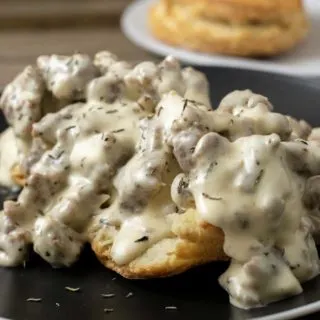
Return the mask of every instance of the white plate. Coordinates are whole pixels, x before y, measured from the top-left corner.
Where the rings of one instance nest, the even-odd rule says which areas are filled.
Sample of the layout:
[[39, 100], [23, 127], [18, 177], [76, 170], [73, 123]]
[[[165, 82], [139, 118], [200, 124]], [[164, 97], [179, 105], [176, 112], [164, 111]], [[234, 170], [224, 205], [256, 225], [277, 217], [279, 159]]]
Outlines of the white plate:
[[306, 40], [296, 48], [287, 54], [270, 60], [258, 60], [247, 58], [240, 58], [194, 52], [184, 49], [172, 47], [154, 38], [149, 31], [146, 18], [148, 9], [152, 3], [160, 0], [140, 0], [132, 3], [125, 11], [122, 17], [121, 24], [123, 31], [128, 38], [137, 45], [151, 52], [164, 56], [171, 55], [188, 64], [206, 66], [223, 66], [258, 70], [281, 73], [291, 75], [309, 77], [320, 76], [320, 0], [305, 0], [305, 6], [311, 21], [311, 30]]

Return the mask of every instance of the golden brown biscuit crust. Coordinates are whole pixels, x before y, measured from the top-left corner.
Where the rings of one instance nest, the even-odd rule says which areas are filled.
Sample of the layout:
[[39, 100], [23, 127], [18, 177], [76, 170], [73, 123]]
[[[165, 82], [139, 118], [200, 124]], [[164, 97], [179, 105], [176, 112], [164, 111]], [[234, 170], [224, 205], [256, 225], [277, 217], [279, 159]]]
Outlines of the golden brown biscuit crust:
[[224, 235], [220, 229], [198, 220], [198, 214], [194, 209], [190, 209], [186, 212], [176, 217], [172, 227], [172, 237], [164, 239], [151, 247], [139, 257], [126, 265], [119, 266], [113, 262], [110, 253], [112, 244], [105, 239], [106, 235], [106, 231], [102, 229], [98, 231], [91, 242], [92, 248], [98, 258], [104, 266], [113, 270], [127, 278], [143, 278], [166, 277], [181, 273], [192, 267], [212, 261], [228, 259], [223, 251], [223, 247]]
[[169, 11], [174, 5], [179, 6], [193, 6], [193, 8], [195, 15], [203, 15], [208, 17], [224, 19], [233, 22], [240, 23], [244, 23], [252, 21], [266, 22], [270, 20], [286, 20], [289, 15], [303, 12], [303, 6], [301, 0], [222, 0], [199, 0], [195, 1], [191, 0], [170, 0], [168, 1], [164, 1]]
[[270, 56], [284, 52], [295, 46], [307, 33], [308, 25], [301, 1], [293, 0], [284, 1], [276, 0], [271, 1], [265, 0], [203, 0], [197, 1], [187, 0], [161, 1], [151, 8], [149, 15], [149, 23], [152, 33], [158, 38], [168, 43], [199, 51], [244, 56]]
[[18, 163], [11, 168], [11, 175], [13, 182], [20, 186], [24, 186], [26, 181], [26, 177], [25, 176], [21, 170], [21, 169]]

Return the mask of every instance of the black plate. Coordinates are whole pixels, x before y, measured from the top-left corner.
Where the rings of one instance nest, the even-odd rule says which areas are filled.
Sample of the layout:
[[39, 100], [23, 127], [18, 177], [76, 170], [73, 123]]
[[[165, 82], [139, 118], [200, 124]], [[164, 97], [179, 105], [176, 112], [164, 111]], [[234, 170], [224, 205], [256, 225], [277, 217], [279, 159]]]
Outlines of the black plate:
[[[6, 317], [18, 320], [22, 319], [39, 320], [46, 319], [50, 320], [75, 318], [80, 319], [146, 320], [171, 319], [179, 320], [212, 319], [225, 319], [238, 320], [269, 315], [295, 308], [320, 300], [320, 276], [304, 285], [304, 293], [296, 297], [272, 304], [267, 307], [245, 312], [229, 305], [227, 294], [218, 285], [217, 278], [226, 267], [226, 263], [217, 263], [197, 268], [186, 273], [172, 278], [157, 280], [126, 280], [101, 266], [87, 247], [78, 263], [70, 269], [54, 269], [34, 255], [24, 269], [23, 267], [8, 269], [0, 268], [0, 316]], [[304, 80], [297, 79], [257, 72], [220, 68], [202, 70], [207, 73], [211, 84], [212, 100], [215, 106], [221, 98], [231, 90], [251, 88], [252, 90], [268, 96], [279, 112], [288, 113], [294, 116], [304, 118], [314, 125], [320, 125], [319, 113], [320, 103], [320, 89]], [[79, 292], [72, 292], [65, 290], [66, 286], [81, 288]], [[107, 299], [100, 296], [104, 293], [115, 293], [115, 297]], [[29, 297], [41, 298], [42, 302], [26, 302]], [[165, 306], [176, 306], [178, 310], [165, 310]], [[104, 308], [113, 308], [113, 312], [109, 313], [104, 312]], [[5, 122], [0, 118], [2, 129]], [[129, 292], [134, 294], [130, 297], [126, 297]], [[318, 319], [319, 315], [314, 315], [313, 319]]]

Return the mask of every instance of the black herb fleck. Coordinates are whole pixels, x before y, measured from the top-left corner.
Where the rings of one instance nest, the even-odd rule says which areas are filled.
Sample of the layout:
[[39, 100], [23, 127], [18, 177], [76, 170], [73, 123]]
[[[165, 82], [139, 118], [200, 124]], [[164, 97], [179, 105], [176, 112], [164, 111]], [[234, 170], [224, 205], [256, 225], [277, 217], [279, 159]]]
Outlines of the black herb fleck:
[[54, 156], [50, 154], [49, 155], [48, 154], [49, 158], [56, 160], [60, 158], [64, 153], [64, 150], [63, 150], [58, 154], [57, 155], [55, 158]]
[[158, 118], [159, 117], [163, 109], [162, 105], [158, 110], [157, 113]]
[[67, 131], [68, 131], [76, 127], [75, 125], [71, 126], [70, 126], [65, 129]]
[[205, 198], [212, 200], [216, 200], [217, 201], [222, 200], [222, 197], [213, 197], [209, 195], [206, 193], [202, 193], [202, 196]]
[[121, 129], [114, 130], [111, 132], [116, 133], [117, 133], [125, 131], [125, 129], [123, 128]]
[[46, 257], [50, 257], [51, 254], [47, 251], [46, 250], [45, 255]]
[[183, 114], [186, 108], [188, 103], [188, 99], [185, 99], [184, 102], [181, 114]]
[[72, 115], [66, 115], [62, 117], [64, 118], [62, 119], [70, 120], [68, 119], [72, 119]]
[[113, 110], [109, 110], [104, 113], [109, 114], [117, 113], [119, 111], [115, 109], [111, 109]]
[[135, 243], [147, 241], [149, 240], [149, 237], [147, 236], [142, 236], [142, 237], [134, 241]]
[[299, 139], [299, 143], [300, 142], [303, 144], [308, 145], [308, 142], [302, 139]]
[[215, 162], [211, 162], [209, 166], [208, 167], [206, 174], [206, 178], [207, 177], [210, 175], [213, 170], [213, 168], [218, 164], [215, 160]]
[[256, 185], [259, 183], [264, 173], [264, 171], [265, 170], [261, 169], [256, 179], [255, 184]]

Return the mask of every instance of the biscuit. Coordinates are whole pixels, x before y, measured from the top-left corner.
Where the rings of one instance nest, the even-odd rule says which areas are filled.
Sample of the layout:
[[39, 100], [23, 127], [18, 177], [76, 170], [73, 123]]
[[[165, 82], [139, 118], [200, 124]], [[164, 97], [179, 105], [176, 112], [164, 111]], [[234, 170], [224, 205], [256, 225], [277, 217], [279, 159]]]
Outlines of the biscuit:
[[104, 266], [113, 270], [127, 278], [150, 278], [171, 276], [182, 272], [192, 267], [212, 261], [228, 259], [223, 250], [224, 235], [221, 229], [199, 220], [199, 216], [197, 211], [193, 209], [188, 209], [184, 214], [176, 215], [172, 227], [172, 233], [171, 237], [165, 238], [152, 246], [136, 259], [125, 265], [117, 265], [111, 258], [111, 249], [112, 243], [105, 229], [100, 229], [93, 237], [91, 244], [93, 250], [98, 258]]
[[290, 50], [306, 36], [308, 29], [308, 23], [301, 1], [295, 0], [284, 1], [276, 0], [269, 1], [265, 0], [201, 0], [197, 1], [185, 0], [161, 0], [149, 10], [148, 22], [152, 33], [161, 40], [172, 45], [184, 47], [192, 50], [210, 53], [217, 53], [240, 56], [273, 56]]

